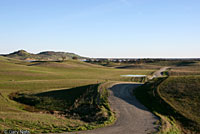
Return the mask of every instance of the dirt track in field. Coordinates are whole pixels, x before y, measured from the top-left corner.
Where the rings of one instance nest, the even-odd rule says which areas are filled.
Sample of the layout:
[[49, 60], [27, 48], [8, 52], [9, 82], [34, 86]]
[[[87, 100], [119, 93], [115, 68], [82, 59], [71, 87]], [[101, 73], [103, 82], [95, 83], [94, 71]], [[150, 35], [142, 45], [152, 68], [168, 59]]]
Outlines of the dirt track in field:
[[77, 132], [73, 133], [73, 134], [77, 133], [77, 134], [81, 133], [82, 134], [148, 134], [156, 131], [158, 126], [155, 125], [155, 123], [158, 119], [157, 117], [150, 112], [140, 103], [132, 93], [135, 88], [141, 85], [142, 84], [124, 83], [117, 83], [112, 86], [109, 90], [110, 90], [110, 95], [109, 100], [112, 108], [116, 113], [117, 117], [117, 121], [112, 125], [104, 128], [94, 129], [96, 130]]

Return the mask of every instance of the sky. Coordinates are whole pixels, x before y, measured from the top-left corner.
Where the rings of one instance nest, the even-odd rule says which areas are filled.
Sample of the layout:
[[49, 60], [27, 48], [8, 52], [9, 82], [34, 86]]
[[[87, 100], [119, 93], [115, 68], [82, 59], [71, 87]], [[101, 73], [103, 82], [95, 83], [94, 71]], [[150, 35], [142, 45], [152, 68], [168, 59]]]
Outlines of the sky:
[[23, 49], [32, 53], [38, 53], [42, 51], [59, 51], [72, 52], [84, 56], [92, 57], [123, 58], [200, 58], [200, 0], [0, 0], [0, 54], [10, 53], [17, 50]]

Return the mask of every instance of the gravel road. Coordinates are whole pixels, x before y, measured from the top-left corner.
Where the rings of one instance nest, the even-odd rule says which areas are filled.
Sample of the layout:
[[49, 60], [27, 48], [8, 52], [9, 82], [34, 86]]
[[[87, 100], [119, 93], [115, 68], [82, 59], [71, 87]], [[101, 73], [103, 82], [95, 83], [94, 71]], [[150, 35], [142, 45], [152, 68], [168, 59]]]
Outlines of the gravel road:
[[155, 72], [154, 73], [152, 78], [157, 77], [162, 77], [162, 72], [167, 71], [165, 70], [169, 69], [169, 67], [164, 67], [159, 70]]
[[133, 95], [133, 90], [137, 87], [141, 85], [142, 84], [124, 83], [117, 83], [112, 86], [109, 90], [110, 90], [110, 95], [109, 100], [112, 108], [116, 113], [117, 117], [117, 121], [112, 125], [104, 128], [94, 129], [96, 130], [78, 132], [72, 133], [75, 134], [80, 134], [78, 133], [85, 134], [148, 134], [156, 131], [158, 126], [154, 125], [158, 118], [150, 112], [140, 103], [137, 100]]

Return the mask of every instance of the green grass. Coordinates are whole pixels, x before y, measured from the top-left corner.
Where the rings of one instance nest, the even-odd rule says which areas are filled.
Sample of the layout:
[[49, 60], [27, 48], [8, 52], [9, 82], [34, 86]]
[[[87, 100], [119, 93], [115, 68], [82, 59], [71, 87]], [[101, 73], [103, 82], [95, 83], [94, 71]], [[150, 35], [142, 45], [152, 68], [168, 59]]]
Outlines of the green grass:
[[[10, 95], [10, 99], [11, 98], [14, 100], [28, 105], [35, 106], [35, 108], [42, 109], [50, 111], [66, 111], [66, 110], [71, 108], [74, 103], [75, 102], [89, 92], [89, 90], [92, 91], [96, 91], [98, 87], [98, 84], [94, 84], [96, 85], [90, 85], [84, 86], [68, 89], [57, 90], [44, 92], [36, 93], [34, 94], [18, 93], [17, 92]], [[91, 97], [92, 96], [88, 96], [86, 97]], [[89, 99], [91, 98], [87, 98]]]
[[[160, 133], [169, 134], [176, 134], [181, 133], [180, 131], [179, 124], [193, 132], [198, 130], [199, 122], [199, 97], [199, 77], [200, 67], [198, 62], [172, 62], [166, 61], [155, 63], [139, 65], [120, 64], [109, 64], [110, 67], [105, 67], [74, 60], [70, 60], [63, 62], [26, 62], [19, 60], [3, 57], [0, 56], [0, 131], [7, 129], [27, 129], [33, 133], [73, 131], [93, 129], [98, 127], [102, 127], [115, 121], [115, 117], [109, 106], [107, 98], [108, 96], [107, 90], [105, 85], [97, 88], [97, 84], [112, 81], [131, 81], [144, 82], [144, 79], [136, 79], [124, 78], [119, 75], [133, 74], [150, 75], [161, 66], [168, 65], [173, 65], [172, 69], [164, 74], [170, 76], [168, 79], [162, 78], [147, 83], [136, 91], [137, 98], [147, 107], [153, 112], [161, 117], [163, 126], [161, 129]], [[9, 98], [13, 98], [22, 103], [19, 103]], [[186, 76], [184, 77], [170, 77], [172, 76]], [[115, 68], [119, 66], [123, 66], [123, 68]], [[89, 87], [94, 86], [93, 89]]]
[[184, 117], [181, 117], [176, 120], [180, 120], [181, 124], [185, 127], [184, 128], [191, 130], [195, 132], [200, 132], [200, 77], [198, 76], [190, 76], [186, 77], [170, 77], [162, 83], [159, 87], [159, 92], [161, 97], [174, 109]]
[[[39, 94], [44, 93], [56, 92], [58, 90], [65, 91], [65, 89], [68, 94], [67, 90], [71, 91], [80, 87], [88, 85], [95, 84], [107, 81], [124, 81], [120, 75], [133, 74], [150, 74], [156, 69], [119, 69], [104, 67], [100, 66], [77, 61], [70, 60], [65, 62], [35, 62], [31, 63], [9, 58], [1, 57], [0, 55], [0, 130], [9, 129], [25, 129], [29, 130], [34, 133], [49, 132], [73, 131], [77, 130], [92, 129], [97, 127], [101, 127], [114, 121], [114, 115], [105, 107], [107, 106], [99, 107], [101, 110], [106, 112], [99, 113], [100, 115], [109, 114], [108, 119], [102, 123], [98, 124], [97, 122], [88, 122], [79, 117], [75, 118], [64, 117], [62, 116], [49, 113], [39, 112], [30, 112], [25, 109], [24, 103], [23, 105], [9, 98], [9, 95], [16, 92], [21, 94], [30, 95], [35, 95]], [[55, 110], [61, 110], [60, 107], [54, 107], [60, 102], [55, 99], [50, 98], [48, 103], [53, 102], [53, 106], [45, 107], [44, 103], [39, 103], [38, 106], [39, 109], [43, 109], [47, 111]], [[69, 103], [71, 101], [65, 101]]]
[[0, 76], [2, 77], [1, 81], [20, 81], [29, 79], [33, 80], [44, 79], [78, 79], [96, 79], [101, 79], [106, 80], [104, 79], [111, 80], [120, 80], [120, 74], [149, 74], [155, 70], [155, 69], [144, 70], [136, 69], [130, 69], [122, 70], [110, 68], [103, 67], [89, 64], [77, 61], [67, 61], [63, 63], [61, 62], [49, 62], [41, 63], [34, 65], [34, 63], [29, 63], [29, 65], [18, 64], [14, 64], [9, 62], [0, 63], [0, 64], [2, 68], [0, 71]]
[[134, 93], [137, 99], [148, 108], [148, 109], [161, 118], [161, 127], [159, 133], [164, 134], [180, 134], [180, 130], [176, 127], [176, 123], [171, 116], [173, 115], [175, 111], [169, 107], [167, 103], [161, 99], [161, 98], [157, 92], [157, 87], [167, 78], [158, 78], [150, 81], [140, 87], [137, 88]]
[[[111, 121], [110, 118], [112, 118], [113, 114], [111, 110], [107, 99], [108, 95], [107, 89], [104, 89], [104, 87], [100, 88], [98, 84], [92, 84], [94, 85], [90, 85], [68, 89], [60, 90], [45, 92], [34, 94], [14, 93], [9, 96], [11, 99], [21, 103], [26, 104], [27, 105], [24, 105], [23, 109], [31, 112], [38, 112], [49, 113], [66, 118], [73, 118], [81, 120], [87, 123], [87, 126], [95, 128], [104, 125], [109, 121]], [[84, 126], [78, 126], [84, 129], [88, 129]], [[80, 128], [74, 128], [74, 129], [78, 130]]]
[[161, 118], [161, 122], [162, 126], [160, 130], [160, 134], [169, 134], [173, 133], [178, 134], [183, 132], [190, 133], [200, 133], [199, 114], [200, 108], [199, 110], [200, 104], [199, 95], [200, 97], [199, 83], [200, 77], [196, 77], [192, 76], [194, 77], [170, 77], [158, 78], [148, 82], [144, 85], [136, 89], [135, 94], [138, 100], [143, 104], [150, 110]]

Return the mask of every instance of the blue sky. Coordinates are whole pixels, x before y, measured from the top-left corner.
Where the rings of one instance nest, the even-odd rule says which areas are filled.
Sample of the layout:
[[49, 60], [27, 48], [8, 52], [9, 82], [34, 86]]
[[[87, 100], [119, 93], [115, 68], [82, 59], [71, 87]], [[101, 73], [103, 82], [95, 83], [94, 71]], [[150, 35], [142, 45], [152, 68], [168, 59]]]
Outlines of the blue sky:
[[36, 53], [47, 50], [73, 52], [83, 56], [96, 57], [172, 57], [200, 57], [200, 1], [198, 0], [0, 0], [0, 53], [9, 53], [20, 49], [24, 49], [30, 52]]

